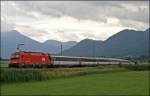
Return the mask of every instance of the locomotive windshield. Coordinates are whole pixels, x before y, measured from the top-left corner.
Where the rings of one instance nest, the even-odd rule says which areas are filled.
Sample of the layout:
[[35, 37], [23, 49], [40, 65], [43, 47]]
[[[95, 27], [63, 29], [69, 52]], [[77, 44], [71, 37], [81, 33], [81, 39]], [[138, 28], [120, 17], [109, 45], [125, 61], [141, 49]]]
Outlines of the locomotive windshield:
[[13, 53], [11, 57], [12, 61], [14, 59], [19, 59], [19, 55], [14, 53], [14, 55]]

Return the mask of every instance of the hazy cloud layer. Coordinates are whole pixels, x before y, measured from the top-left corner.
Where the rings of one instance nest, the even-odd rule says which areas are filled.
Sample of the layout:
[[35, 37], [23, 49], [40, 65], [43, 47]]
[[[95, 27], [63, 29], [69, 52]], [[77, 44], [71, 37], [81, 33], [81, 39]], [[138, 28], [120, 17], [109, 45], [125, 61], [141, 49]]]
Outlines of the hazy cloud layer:
[[93, 1], [2, 1], [1, 6], [1, 23], [2, 27], [1, 31], [9, 31], [14, 29], [29, 37], [38, 41], [42, 42], [49, 39], [52, 39], [64, 41], [71, 41], [69, 40], [79, 41], [83, 39], [88, 38], [99, 40], [104, 40], [106, 39], [117, 32], [126, 28], [141, 30], [145, 30], [149, 25], [149, 2], [147, 1]]

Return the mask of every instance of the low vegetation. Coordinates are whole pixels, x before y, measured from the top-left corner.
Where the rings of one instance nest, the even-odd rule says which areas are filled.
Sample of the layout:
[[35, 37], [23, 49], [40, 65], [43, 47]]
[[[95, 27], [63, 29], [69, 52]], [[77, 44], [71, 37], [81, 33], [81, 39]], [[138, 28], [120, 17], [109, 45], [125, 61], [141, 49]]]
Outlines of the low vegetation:
[[130, 70], [135, 71], [142, 71], [149, 70], [150, 68], [149, 64], [140, 64], [134, 65], [136, 64], [133, 64], [129, 65], [124, 65], [120, 66], [116, 65], [106, 65], [94, 67], [82, 67], [66, 68], [52, 68], [44, 69], [22, 68], [1, 68], [1, 82], [5, 84], [6, 83], [22, 82], [37, 81], [45, 80], [63, 77], [63, 78], [68, 77], [79, 76], [88, 74], [103, 73], [109, 73], [122, 71], [126, 71]]
[[42, 75], [40, 71], [34, 70], [28, 69], [30, 70], [14, 69], [4, 68], [2, 69], [1, 70], [1, 82], [3, 83], [18, 82], [24, 82], [36, 80], [44, 80], [48, 78], [44, 75]]
[[125, 72], [120, 72], [106, 73], [100, 74], [100, 72], [97, 74], [89, 74], [81, 76], [78, 76], [70, 78], [66, 78], [52, 79], [44, 81], [36, 82], [17, 83], [9, 84], [3, 84], [1, 87], [1, 95], [19, 96], [26, 95], [42, 96], [47, 95], [53, 96], [58, 95], [56, 96], [61, 95], [66, 96], [66, 95], [70, 96], [70, 95], [74, 96], [75, 95], [86, 96], [90, 95], [101, 96], [109, 95], [120, 96], [124, 95], [127, 96], [149, 96], [149, 72], [147, 71], [123, 71]]
[[0, 68], [7, 68], [8, 66], [8, 61], [0, 61]]
[[[24, 68], [1, 68], [1, 95], [20, 95], [18, 96], [25, 95], [132, 95], [136, 96], [143, 95], [149, 96], [149, 76], [149, 72], [146, 70], [149, 70], [150, 65], [146, 64], [132, 64], [130, 65], [105, 65], [94, 67], [85, 67], [63, 68], [46, 68], [42, 69]], [[30, 82], [33, 81], [35, 82]]]
[[9, 68], [2, 68], [1, 71], [1, 82], [4, 83], [21, 82], [35, 81], [39, 81], [44, 80], [57, 78], [64, 77], [68, 77], [79, 76], [87, 74], [103, 73], [114, 72], [125, 71], [125, 69], [123, 68], [115, 68], [93, 67], [83, 67], [81, 68], [57, 68], [41, 69], [25, 69], [21, 68], [23, 69]]
[[128, 65], [124, 65], [123, 67], [129, 70], [138, 71], [143, 71], [150, 70], [150, 64], [132, 64]]

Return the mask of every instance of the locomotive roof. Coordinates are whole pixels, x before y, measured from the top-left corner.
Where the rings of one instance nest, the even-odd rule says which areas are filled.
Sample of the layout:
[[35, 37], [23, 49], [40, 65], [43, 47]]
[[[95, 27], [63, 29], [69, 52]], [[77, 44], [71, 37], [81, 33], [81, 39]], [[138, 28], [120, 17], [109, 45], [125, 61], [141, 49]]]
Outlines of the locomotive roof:
[[38, 52], [26, 51], [21, 51], [19, 52], [14, 52], [17, 53], [23, 52], [26, 53], [34, 53], [43, 54], [47, 54], [49, 53]]

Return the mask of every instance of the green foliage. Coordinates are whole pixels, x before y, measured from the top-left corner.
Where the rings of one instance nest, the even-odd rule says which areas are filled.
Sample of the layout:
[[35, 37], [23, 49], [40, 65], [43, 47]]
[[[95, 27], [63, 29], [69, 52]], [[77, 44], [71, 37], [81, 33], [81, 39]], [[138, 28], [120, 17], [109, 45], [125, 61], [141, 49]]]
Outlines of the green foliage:
[[141, 71], [150, 70], [150, 65], [148, 64], [132, 64], [128, 65], [124, 65], [123, 67], [125, 67], [127, 69], [137, 71]]
[[4, 83], [22, 82], [37, 81], [52, 79], [56, 78], [60, 78], [71, 77], [84, 75], [88, 74], [103, 73], [110, 73], [124, 71], [131, 70], [136, 71], [140, 71], [149, 70], [150, 68], [150, 66], [147, 64], [140, 64], [134, 65], [136, 64], [131, 64], [129, 65], [120, 65], [122, 66], [114, 65], [103, 65], [95, 67], [89, 67], [73, 68], [55, 68], [39, 69], [35, 69], [29, 68], [31, 69], [23, 68], [1, 68], [1, 82]]
[[1, 82], [5, 83], [14, 82], [24, 82], [38, 80], [44, 80], [48, 78], [46, 76], [41, 74], [40, 71], [29, 69], [24, 70], [26, 69], [12, 69], [4, 68], [2, 69], [1, 70]]
[[41, 69], [25, 69], [21, 68], [23, 69], [7, 68], [1, 68], [1, 82], [3, 83], [20, 82], [37, 81], [51, 79], [63, 77], [64, 79], [64, 77], [68, 77], [79, 76], [87, 74], [104, 73], [112, 72], [125, 71], [125, 69], [115, 68], [109, 68], [93, 67], [94, 68], [90, 67], [85, 67], [81, 68], [57, 68]]

